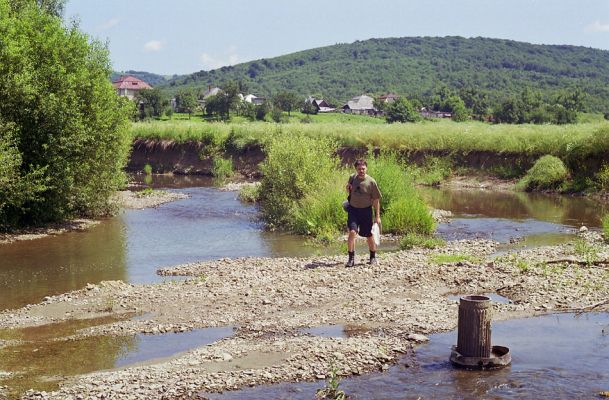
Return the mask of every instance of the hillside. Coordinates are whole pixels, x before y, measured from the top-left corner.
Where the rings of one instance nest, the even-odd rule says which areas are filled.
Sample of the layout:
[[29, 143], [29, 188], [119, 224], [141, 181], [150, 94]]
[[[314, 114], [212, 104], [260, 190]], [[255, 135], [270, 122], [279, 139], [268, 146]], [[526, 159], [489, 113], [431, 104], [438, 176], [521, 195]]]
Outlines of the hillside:
[[362, 93], [381, 94], [389, 91], [408, 96], [426, 96], [433, 92], [434, 88], [444, 85], [454, 89], [469, 88], [487, 93], [491, 100], [503, 99], [510, 94], [518, 93], [526, 86], [538, 89], [547, 97], [561, 90], [578, 86], [588, 94], [585, 102], [590, 111], [609, 111], [609, 51], [566, 45], [538, 45], [501, 39], [448, 37], [406, 37], [402, 38], [372, 39], [348, 44], [340, 44], [308, 50], [268, 59], [262, 59], [209, 71], [202, 71], [169, 79], [162, 87], [171, 92], [183, 87], [206, 88], [210, 85], [219, 86], [230, 80], [240, 81], [254, 94], [268, 96], [283, 90], [293, 91], [302, 96], [317, 94], [339, 103]]

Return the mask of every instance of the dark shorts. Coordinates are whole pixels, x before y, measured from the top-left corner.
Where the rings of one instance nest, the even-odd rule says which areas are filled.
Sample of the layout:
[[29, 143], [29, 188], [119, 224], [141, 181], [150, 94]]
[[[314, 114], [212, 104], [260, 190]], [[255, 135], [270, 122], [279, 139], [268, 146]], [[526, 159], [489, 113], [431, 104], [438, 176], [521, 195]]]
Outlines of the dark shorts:
[[372, 220], [372, 207], [360, 208], [350, 207], [348, 213], [347, 226], [350, 231], [352, 230], [358, 232], [359, 236], [366, 237], [372, 236], [371, 230], [373, 225]]

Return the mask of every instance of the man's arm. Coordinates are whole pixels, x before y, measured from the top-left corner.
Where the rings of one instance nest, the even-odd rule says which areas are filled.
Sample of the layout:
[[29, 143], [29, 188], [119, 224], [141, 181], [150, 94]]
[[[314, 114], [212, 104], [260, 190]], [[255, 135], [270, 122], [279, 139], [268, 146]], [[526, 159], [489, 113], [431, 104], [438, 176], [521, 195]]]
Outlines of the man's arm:
[[380, 225], [381, 224], [380, 213], [380, 199], [373, 199], [372, 202], [373, 207], [375, 211], [375, 222]]

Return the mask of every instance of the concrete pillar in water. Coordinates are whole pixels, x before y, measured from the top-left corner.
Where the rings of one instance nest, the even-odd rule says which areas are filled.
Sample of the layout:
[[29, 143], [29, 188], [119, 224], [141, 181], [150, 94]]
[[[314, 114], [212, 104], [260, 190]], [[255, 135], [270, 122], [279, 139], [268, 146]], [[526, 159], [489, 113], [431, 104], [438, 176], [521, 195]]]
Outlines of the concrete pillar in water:
[[490, 298], [486, 296], [477, 296], [464, 296], [460, 298], [458, 317], [458, 332], [457, 351], [464, 357], [491, 358], [491, 329], [492, 311]]

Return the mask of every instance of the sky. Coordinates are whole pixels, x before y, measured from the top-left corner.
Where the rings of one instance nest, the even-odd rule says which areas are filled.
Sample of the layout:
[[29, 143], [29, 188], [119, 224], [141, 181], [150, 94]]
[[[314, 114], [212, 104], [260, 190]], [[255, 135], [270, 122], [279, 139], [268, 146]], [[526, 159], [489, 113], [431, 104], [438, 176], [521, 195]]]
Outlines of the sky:
[[539, 44], [567, 44], [609, 50], [609, 0], [362, 0], [338, 1], [242, 0], [67, 0], [64, 16], [67, 21], [78, 19], [81, 29], [95, 39], [108, 43], [114, 71], [138, 70], [164, 75], [186, 74], [259, 59], [273, 57], [313, 48], [374, 38], [421, 36], [454, 36], [499, 38]]

